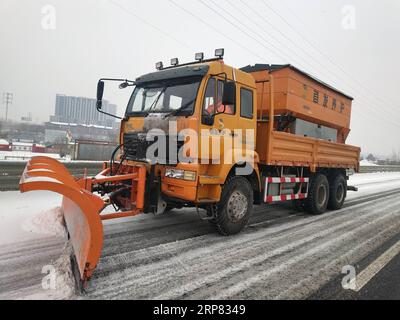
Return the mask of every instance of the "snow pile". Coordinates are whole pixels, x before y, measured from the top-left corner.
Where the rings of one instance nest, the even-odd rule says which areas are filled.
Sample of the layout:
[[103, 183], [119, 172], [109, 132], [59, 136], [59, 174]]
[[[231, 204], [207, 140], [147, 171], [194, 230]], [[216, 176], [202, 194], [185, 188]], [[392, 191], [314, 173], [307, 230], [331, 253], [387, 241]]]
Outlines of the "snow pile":
[[66, 238], [67, 234], [62, 210], [58, 207], [47, 211], [44, 211], [32, 217], [24, 222], [22, 226], [23, 230], [34, 233], [38, 234], [42, 234], [61, 237]]
[[[75, 282], [72, 270], [71, 260], [72, 248], [71, 244], [68, 242], [63, 249], [62, 256], [54, 262], [52, 262], [51, 266], [54, 267], [55, 273], [55, 283], [54, 288], [50, 288], [44, 289], [43, 285], [35, 291], [28, 295], [22, 297], [21, 299], [26, 300], [62, 300], [73, 299], [75, 295]], [[43, 281], [47, 282], [45, 279]]]
[[365, 167], [377, 167], [378, 165], [370, 161], [366, 160], [362, 160], [361, 162], [360, 160], [360, 166]]
[[54, 265], [57, 274], [56, 279], [56, 287], [52, 298], [61, 299], [68, 299], [72, 297], [75, 293], [75, 282], [74, 277], [72, 271], [71, 260], [71, 256], [73, 252], [72, 246], [69, 241], [64, 248], [63, 253], [59, 259], [55, 261]]

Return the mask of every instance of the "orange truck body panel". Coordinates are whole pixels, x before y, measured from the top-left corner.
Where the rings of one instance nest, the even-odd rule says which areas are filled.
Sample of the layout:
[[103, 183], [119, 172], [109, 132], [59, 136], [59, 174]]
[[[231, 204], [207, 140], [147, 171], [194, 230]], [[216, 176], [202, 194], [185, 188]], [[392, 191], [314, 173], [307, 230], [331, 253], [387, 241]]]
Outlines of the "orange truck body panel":
[[[257, 136], [257, 148], [261, 163], [280, 166], [310, 167], [311, 171], [315, 172], [317, 168], [333, 168], [354, 169], [357, 173], [359, 170], [359, 166], [360, 148], [348, 145], [330, 142], [313, 138], [297, 136], [288, 133], [273, 131], [271, 136], [269, 136], [265, 144], [268, 129], [268, 125], [265, 123], [258, 123]], [[267, 146], [271, 144], [270, 148]]]
[[[353, 98], [350, 97], [294, 67], [287, 65], [250, 72], [256, 81], [257, 89], [257, 137], [256, 150], [262, 163], [268, 165], [309, 167], [313, 173], [319, 168], [334, 168], [353, 169], [358, 172], [361, 149], [356, 147], [345, 144], [350, 131], [350, 124]], [[296, 118], [337, 130], [337, 143], [319, 139], [292, 134], [289, 129], [284, 132], [277, 132], [275, 124], [272, 130], [269, 126], [269, 118], [271, 111], [274, 116], [290, 114]]]
[[350, 124], [353, 98], [346, 95], [292, 66], [285, 66], [272, 70], [266, 70], [251, 72], [257, 84], [258, 118], [267, 117], [271, 106], [271, 94], [270, 85], [264, 81], [268, 81], [272, 74], [274, 78], [274, 103], [275, 115], [281, 115], [290, 113], [295, 117], [300, 119], [332, 128], [338, 130], [338, 143], [345, 143], [350, 131]]

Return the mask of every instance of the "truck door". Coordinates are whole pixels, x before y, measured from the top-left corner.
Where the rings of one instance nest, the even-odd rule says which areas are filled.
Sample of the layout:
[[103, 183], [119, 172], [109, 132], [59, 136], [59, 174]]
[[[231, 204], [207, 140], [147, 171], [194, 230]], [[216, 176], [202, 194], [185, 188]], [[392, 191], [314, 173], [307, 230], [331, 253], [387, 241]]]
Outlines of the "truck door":
[[[223, 164], [231, 159], [233, 155], [225, 154], [224, 149], [225, 145], [229, 144], [233, 146], [233, 139], [235, 130], [238, 126], [236, 107], [237, 103], [233, 105], [222, 106], [223, 90], [224, 80], [217, 77], [211, 77], [208, 81], [204, 95], [202, 109], [201, 140], [201, 158], [203, 162], [209, 160], [209, 163], [219, 164]], [[207, 150], [206, 141], [208, 141], [208, 153]], [[228, 146], [229, 151], [230, 153], [232, 148]]]
[[239, 84], [237, 87], [237, 105], [238, 123], [237, 130], [235, 133], [235, 163], [246, 163], [247, 165], [236, 171], [236, 175], [248, 175], [252, 174], [256, 159], [255, 155], [256, 141], [256, 106], [255, 102], [256, 92], [254, 89]]

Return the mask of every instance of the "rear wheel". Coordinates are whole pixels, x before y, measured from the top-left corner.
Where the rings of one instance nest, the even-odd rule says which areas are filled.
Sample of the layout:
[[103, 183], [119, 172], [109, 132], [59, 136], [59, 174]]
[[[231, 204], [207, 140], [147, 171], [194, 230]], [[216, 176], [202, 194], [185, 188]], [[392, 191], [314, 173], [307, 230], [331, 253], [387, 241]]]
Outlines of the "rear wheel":
[[322, 174], [318, 174], [311, 179], [309, 190], [308, 197], [305, 201], [305, 207], [307, 211], [311, 214], [315, 215], [319, 215], [325, 213], [327, 209], [328, 205], [329, 197], [329, 184], [328, 180], [326, 176]]
[[344, 176], [340, 174], [341, 175], [337, 175], [333, 181], [331, 181], [330, 188], [330, 195], [328, 204], [328, 208], [332, 210], [338, 210], [342, 208], [344, 204], [346, 198], [347, 192], [347, 182]]
[[242, 177], [234, 177], [229, 179], [228, 180], [223, 189], [220, 203], [217, 205], [216, 216], [212, 221], [216, 227], [217, 231], [222, 235], [228, 236], [240, 233], [246, 226], [249, 220], [253, 208], [254, 196], [252, 186], [246, 178]]

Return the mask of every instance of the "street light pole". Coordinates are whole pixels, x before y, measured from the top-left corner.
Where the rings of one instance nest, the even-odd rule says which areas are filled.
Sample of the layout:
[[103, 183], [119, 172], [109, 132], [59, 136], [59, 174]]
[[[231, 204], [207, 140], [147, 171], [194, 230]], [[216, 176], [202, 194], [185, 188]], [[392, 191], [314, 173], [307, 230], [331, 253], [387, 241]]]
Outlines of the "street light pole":
[[7, 122], [8, 118], [8, 109], [9, 105], [13, 103], [13, 94], [11, 93], [3, 93], [3, 104], [7, 105], [6, 106], [6, 115], [5, 119]]

